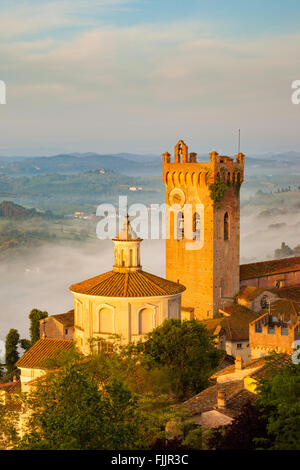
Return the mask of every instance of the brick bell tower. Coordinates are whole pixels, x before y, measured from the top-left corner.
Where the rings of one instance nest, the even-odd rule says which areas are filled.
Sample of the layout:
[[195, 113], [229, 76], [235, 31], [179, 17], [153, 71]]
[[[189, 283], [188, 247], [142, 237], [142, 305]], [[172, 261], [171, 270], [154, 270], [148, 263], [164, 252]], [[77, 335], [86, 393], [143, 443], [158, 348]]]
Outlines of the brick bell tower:
[[225, 156], [220, 156], [216, 151], [210, 152], [210, 161], [206, 163], [197, 163], [197, 153], [188, 153], [188, 147], [181, 139], [175, 147], [174, 162], [168, 152], [163, 154], [163, 180], [166, 187], [167, 219], [167, 225], [166, 256], [166, 278], [186, 286], [182, 301], [182, 318], [204, 319], [216, 317], [218, 309], [231, 304], [239, 290], [240, 280], [239, 267], [240, 231], [240, 201], [239, 190], [244, 178], [244, 154], [238, 153], [235, 159]]

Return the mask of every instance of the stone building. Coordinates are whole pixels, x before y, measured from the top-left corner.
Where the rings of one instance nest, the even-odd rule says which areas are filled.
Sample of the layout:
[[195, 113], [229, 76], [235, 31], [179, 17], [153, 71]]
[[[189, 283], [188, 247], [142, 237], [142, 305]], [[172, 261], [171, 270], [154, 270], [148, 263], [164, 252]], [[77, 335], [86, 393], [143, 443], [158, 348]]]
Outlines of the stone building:
[[[188, 153], [188, 147], [181, 139], [175, 147], [174, 163], [169, 153], [163, 153], [163, 180], [166, 187], [167, 221], [170, 235], [166, 242], [166, 278], [186, 286], [186, 291], [183, 295], [183, 305], [185, 309], [192, 308], [194, 318], [199, 320], [215, 317], [219, 308], [232, 303], [240, 285], [239, 264], [240, 229], [240, 207], [239, 190], [244, 178], [244, 155], [240, 152], [236, 157], [236, 161], [232, 158], [218, 155], [215, 151], [210, 154], [210, 161], [206, 163], [197, 163], [196, 153]], [[221, 191], [225, 193], [219, 198]]]
[[251, 360], [251, 352], [249, 340], [249, 324], [255, 320], [260, 315], [247, 308], [236, 304], [232, 305], [219, 310], [219, 316], [216, 318], [202, 321], [211, 333], [216, 336], [216, 342], [219, 349], [226, 351], [227, 355], [235, 358], [241, 356], [244, 362]]
[[294, 342], [300, 339], [300, 304], [291, 300], [283, 299], [279, 299], [270, 304], [257, 319], [250, 323], [249, 328], [249, 338], [252, 358], [265, 356], [272, 351], [280, 353], [292, 354], [296, 346]]
[[57, 358], [61, 354], [70, 350], [74, 341], [61, 339], [41, 337], [17, 362], [16, 365], [20, 370], [21, 391], [26, 393], [29, 389], [30, 383], [45, 374], [47, 367], [47, 360]]
[[85, 354], [89, 354], [92, 337], [100, 348], [110, 349], [113, 335], [119, 335], [123, 343], [136, 342], [143, 339], [145, 334], [161, 324], [167, 319], [181, 319], [181, 296], [186, 288], [182, 285], [143, 271], [140, 262], [140, 245], [141, 241], [131, 228], [128, 216], [127, 216], [121, 231], [113, 241], [115, 246], [115, 262], [113, 270], [87, 280], [72, 285], [70, 289], [74, 294], [74, 339], [81, 351]]
[[259, 288], [269, 289], [289, 287], [300, 284], [300, 257], [291, 257], [282, 259], [246, 264], [240, 266], [240, 283], [241, 287], [246, 286], [253, 286]]
[[61, 314], [52, 315], [40, 320], [40, 337], [44, 336], [48, 338], [55, 338], [60, 339], [73, 340], [74, 334], [74, 311], [73, 309], [65, 313]]

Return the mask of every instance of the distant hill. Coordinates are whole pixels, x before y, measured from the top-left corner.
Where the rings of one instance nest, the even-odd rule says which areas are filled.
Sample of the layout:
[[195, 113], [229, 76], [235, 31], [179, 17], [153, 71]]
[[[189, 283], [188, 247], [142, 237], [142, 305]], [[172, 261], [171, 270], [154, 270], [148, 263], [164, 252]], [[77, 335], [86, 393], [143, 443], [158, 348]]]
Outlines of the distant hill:
[[130, 158], [131, 154], [103, 155], [90, 153], [86, 154], [63, 154], [47, 157], [40, 157], [26, 158], [16, 161], [7, 161], [0, 158], [0, 174], [12, 176], [27, 176], [51, 174], [64, 174], [62, 175], [75, 174], [95, 170], [103, 168], [131, 176], [154, 175], [160, 174], [162, 165], [160, 157], [142, 156], [132, 155], [132, 161]]
[[0, 203], [0, 217], [4, 217], [22, 219], [30, 218], [34, 216], [40, 216], [38, 212], [34, 209], [27, 209], [11, 201], [5, 201], [5, 200]]
[[[0, 174], [15, 177], [53, 174], [68, 175], [83, 173], [103, 168], [107, 170], [111, 170], [124, 175], [133, 176], [161, 176], [162, 170], [162, 162], [160, 156], [150, 155], [142, 155], [126, 153], [110, 154], [100, 154], [91, 152], [83, 153], [62, 154], [45, 157], [0, 157]], [[262, 170], [271, 170], [280, 173], [294, 172], [300, 166], [300, 153], [290, 151], [276, 154], [252, 155], [246, 155], [245, 166], [250, 175], [258, 173]], [[198, 161], [209, 161], [209, 155], [198, 154]]]
[[26, 176], [16, 177], [0, 175], [0, 192], [3, 191], [13, 194], [16, 202], [22, 205], [31, 207], [35, 207], [39, 210], [44, 211], [50, 210], [54, 215], [63, 214], [68, 214], [81, 210], [86, 211], [95, 210], [95, 206], [102, 202], [118, 204], [119, 195], [127, 195], [130, 203], [135, 202], [147, 203], [152, 202], [158, 203], [163, 201], [164, 188], [161, 177], [150, 177], [144, 178], [125, 175], [109, 170], [100, 169], [84, 173], [65, 175], [60, 174], [36, 175], [30, 177]]

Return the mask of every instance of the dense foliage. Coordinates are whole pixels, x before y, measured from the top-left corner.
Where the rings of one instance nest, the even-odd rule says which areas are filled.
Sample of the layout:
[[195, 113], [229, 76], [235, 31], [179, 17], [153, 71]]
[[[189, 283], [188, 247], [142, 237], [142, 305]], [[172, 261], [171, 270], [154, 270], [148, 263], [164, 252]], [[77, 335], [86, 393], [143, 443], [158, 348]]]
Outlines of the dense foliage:
[[300, 446], [300, 364], [290, 363], [279, 368], [280, 355], [274, 353], [269, 359], [269, 364], [265, 373], [259, 380], [257, 391], [257, 397], [253, 403], [248, 403], [234, 420], [230, 426], [218, 428], [213, 431], [208, 441], [209, 448], [220, 450], [253, 450], [257, 449], [280, 450], [299, 450]]
[[300, 446], [300, 364], [293, 364], [292, 362], [287, 366], [277, 371], [271, 361], [268, 375], [262, 378], [258, 390], [258, 401], [257, 405], [261, 411], [262, 415], [267, 419], [267, 426], [268, 438], [257, 440], [258, 446], [262, 446], [275, 450], [299, 450]]
[[20, 338], [18, 331], [15, 329], [10, 329], [6, 337], [6, 341], [5, 345], [6, 351], [5, 356], [5, 360], [7, 373], [11, 373], [15, 368], [15, 364], [19, 358], [18, 347], [18, 345]]
[[37, 309], [32, 309], [29, 315], [30, 325], [30, 341], [31, 347], [40, 337], [40, 320], [45, 318], [48, 317], [48, 312], [39, 310]]
[[82, 364], [73, 364], [65, 366], [59, 374], [49, 374], [41, 382], [29, 399], [29, 408], [31, 412], [28, 432], [18, 445], [18, 449], [120, 449], [141, 448], [145, 442], [145, 435], [147, 431], [147, 423], [139, 411], [136, 397], [120, 380], [114, 379], [108, 381], [100, 386], [91, 372], [86, 372]]
[[176, 319], [166, 320], [161, 326], [148, 333], [143, 356], [143, 363], [151, 369], [163, 368], [168, 377], [173, 393], [180, 399], [185, 398], [198, 393], [208, 386], [208, 379], [217, 367], [224, 353], [217, 349], [212, 336], [204, 325], [194, 320], [182, 322]]
[[245, 404], [239, 415], [235, 418], [230, 426], [220, 427], [213, 429], [208, 439], [208, 448], [218, 450], [256, 450], [256, 445], [255, 438], [264, 438], [267, 436], [266, 425], [266, 421], [259, 409], [249, 401], [249, 402]]
[[211, 199], [213, 200], [215, 204], [217, 204], [223, 199], [224, 195], [228, 189], [228, 186], [220, 176], [219, 175], [216, 179], [215, 183], [211, 184], [210, 185], [209, 187]]

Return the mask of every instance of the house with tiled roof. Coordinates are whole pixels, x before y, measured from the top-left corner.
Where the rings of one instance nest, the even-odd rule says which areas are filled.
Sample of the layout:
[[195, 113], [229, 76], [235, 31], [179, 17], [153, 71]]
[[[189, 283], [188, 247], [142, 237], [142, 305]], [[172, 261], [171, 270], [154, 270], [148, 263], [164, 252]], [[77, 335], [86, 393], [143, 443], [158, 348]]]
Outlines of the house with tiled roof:
[[219, 349], [225, 350], [228, 355], [233, 357], [242, 356], [244, 361], [249, 361], [251, 354], [249, 343], [249, 324], [259, 316], [258, 314], [239, 304], [234, 304], [219, 310], [220, 316], [217, 318], [205, 320], [202, 321], [212, 334], [216, 335], [216, 339]]
[[294, 286], [300, 284], [300, 257], [291, 257], [282, 259], [246, 264], [240, 266], [240, 286], [250, 286], [267, 289], [286, 287]]
[[74, 334], [74, 309], [73, 309], [65, 313], [52, 315], [44, 318], [40, 320], [40, 337], [44, 336], [48, 338], [53, 338], [62, 339], [73, 340]]
[[42, 337], [17, 361], [16, 365], [20, 370], [21, 392], [28, 391], [30, 382], [42, 376], [46, 373], [48, 360], [57, 358], [64, 353], [72, 349], [73, 341], [62, 339], [48, 338]]
[[256, 397], [255, 393], [245, 389], [243, 380], [240, 379], [229, 382], [225, 382], [217, 383], [207, 388], [200, 393], [183, 403], [182, 409], [185, 413], [185, 419], [205, 428], [214, 428], [216, 427], [230, 425], [235, 417], [240, 413], [242, 408], [249, 400], [253, 401]]
[[296, 347], [295, 341], [300, 340], [300, 303], [294, 301], [289, 299], [281, 298], [271, 303], [262, 311], [260, 316], [250, 323], [249, 328], [249, 339], [252, 358], [262, 357], [273, 351], [280, 353], [292, 354]]
[[[246, 362], [243, 361], [241, 357], [237, 357], [235, 363], [214, 373], [210, 378], [213, 384], [178, 406], [178, 410], [182, 416], [181, 420], [171, 421], [167, 424], [166, 429], [167, 435], [170, 440], [175, 437], [182, 438], [182, 421], [186, 423], [191, 422], [202, 427], [204, 431], [221, 426], [225, 426], [230, 425], [235, 417], [239, 415], [242, 409], [247, 402], [256, 400], [257, 394], [257, 388], [258, 382], [261, 377], [268, 377], [268, 373], [271, 362], [264, 358], [260, 358]], [[286, 355], [282, 355], [277, 358], [272, 360], [272, 370], [284, 367], [290, 363], [290, 357]]]
[[7, 403], [7, 399], [9, 395], [14, 393], [20, 391], [21, 387], [20, 380], [19, 380], [14, 376], [12, 381], [4, 383], [0, 383], [0, 404], [5, 404]]
[[114, 335], [118, 335], [123, 343], [136, 342], [143, 339], [145, 334], [161, 324], [168, 318], [181, 319], [181, 296], [185, 289], [183, 285], [160, 277], [142, 270], [140, 263], [140, 244], [142, 240], [136, 235], [130, 224], [128, 216], [126, 216], [123, 226], [118, 236], [113, 240], [115, 247], [115, 262], [112, 270], [87, 280], [75, 283], [69, 287], [74, 295], [74, 340], [81, 351], [85, 354], [89, 354], [91, 349], [91, 338], [94, 339], [95, 346], [99, 349], [106, 348], [107, 352], [111, 347], [111, 342]]

